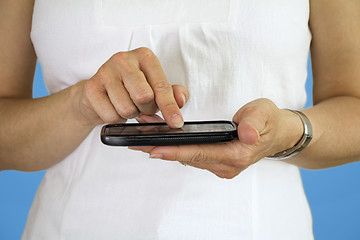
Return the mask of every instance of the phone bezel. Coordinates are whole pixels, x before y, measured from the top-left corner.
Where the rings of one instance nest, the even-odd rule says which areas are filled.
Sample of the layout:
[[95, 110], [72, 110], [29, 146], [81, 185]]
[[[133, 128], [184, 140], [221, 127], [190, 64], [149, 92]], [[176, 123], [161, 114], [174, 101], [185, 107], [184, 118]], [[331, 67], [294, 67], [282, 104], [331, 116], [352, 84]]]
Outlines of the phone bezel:
[[231, 129], [222, 131], [212, 132], [190, 132], [185, 133], [181, 132], [173, 133], [141, 134], [128, 135], [114, 134], [110, 135], [106, 133], [106, 129], [111, 127], [134, 126], [151, 126], [166, 125], [166, 123], [135, 123], [113, 124], [103, 125], [101, 132], [101, 140], [104, 144], [112, 146], [156, 146], [171, 145], [194, 144], [199, 144], [214, 143], [231, 141], [237, 138], [237, 129], [235, 123], [230, 121], [220, 120], [218, 121], [191, 121], [183, 123], [185, 124], [225, 124], [231, 126]]

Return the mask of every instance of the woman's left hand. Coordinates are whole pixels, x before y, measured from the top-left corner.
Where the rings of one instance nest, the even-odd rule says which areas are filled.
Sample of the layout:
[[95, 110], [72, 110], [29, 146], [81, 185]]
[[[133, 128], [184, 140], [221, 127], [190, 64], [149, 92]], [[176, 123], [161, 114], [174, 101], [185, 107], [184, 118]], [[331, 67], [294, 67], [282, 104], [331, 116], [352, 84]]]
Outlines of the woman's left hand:
[[[297, 115], [289, 111], [278, 109], [274, 103], [267, 99], [258, 99], [243, 106], [233, 117], [233, 121], [238, 124], [238, 139], [227, 143], [207, 144], [190, 145], [168, 146], [158, 146], [130, 147], [130, 149], [143, 151], [149, 153], [151, 158], [155, 158], [172, 161], [178, 161], [184, 164], [209, 171], [221, 178], [232, 179], [248, 167], [263, 158], [270, 155], [292, 147], [298, 142], [302, 135], [302, 124]], [[159, 116], [148, 116], [142, 115], [138, 121], [147, 122], [156, 122], [163, 121]]]

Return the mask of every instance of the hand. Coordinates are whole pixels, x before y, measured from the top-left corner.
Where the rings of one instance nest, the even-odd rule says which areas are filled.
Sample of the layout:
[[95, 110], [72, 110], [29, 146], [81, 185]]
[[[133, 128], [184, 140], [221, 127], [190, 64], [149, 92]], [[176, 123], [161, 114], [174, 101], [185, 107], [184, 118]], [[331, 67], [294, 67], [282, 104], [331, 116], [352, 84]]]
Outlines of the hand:
[[[233, 118], [233, 121], [238, 124], [238, 139], [227, 143], [192, 145], [148, 147], [129, 147], [134, 150], [140, 150], [149, 153], [151, 158], [159, 158], [164, 160], [177, 161], [198, 168], [207, 170], [222, 178], [233, 178], [252, 164], [267, 156], [289, 148], [296, 144], [302, 135], [302, 124], [300, 119], [293, 112], [278, 109], [274, 103], [266, 99], [260, 99], [247, 104], [238, 111]], [[161, 121], [160, 117], [141, 116], [141, 121], [147, 122], [152, 121]]]
[[77, 84], [81, 92], [78, 107], [84, 121], [93, 125], [105, 123], [117, 123], [126, 122], [127, 119], [134, 118], [141, 114], [153, 115], [160, 109], [168, 125], [174, 128], [180, 128], [183, 124], [183, 119], [179, 107], [181, 108], [189, 97], [188, 89], [184, 86], [178, 85], [171, 86], [166, 78], [159, 61], [152, 51], [146, 48], [139, 48], [132, 51], [115, 53], [105, 64], [103, 64], [94, 76], [88, 80], [83, 81]]

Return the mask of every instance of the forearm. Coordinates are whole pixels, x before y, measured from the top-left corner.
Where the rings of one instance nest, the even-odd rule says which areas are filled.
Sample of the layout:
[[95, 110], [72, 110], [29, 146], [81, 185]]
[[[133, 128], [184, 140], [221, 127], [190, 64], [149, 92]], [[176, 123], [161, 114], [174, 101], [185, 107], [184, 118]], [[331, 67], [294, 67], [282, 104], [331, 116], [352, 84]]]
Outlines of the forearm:
[[76, 91], [79, 91], [79, 86], [75, 86], [46, 97], [38, 99], [0, 99], [0, 140], [0, 170], [9, 169], [14, 169], [24, 171], [33, 171], [45, 169], [55, 164], [63, 159], [77, 147], [89, 133], [93, 127], [89, 124], [82, 122], [74, 104], [76, 104]]
[[313, 138], [309, 146], [306, 148], [299, 154], [285, 161], [295, 164], [300, 167], [311, 169], [316, 169], [332, 167], [360, 160], [360, 150], [359, 146], [360, 140], [360, 99], [355, 97], [345, 96], [340, 97], [336, 97], [323, 101], [304, 111], [312, 123], [313, 131]]

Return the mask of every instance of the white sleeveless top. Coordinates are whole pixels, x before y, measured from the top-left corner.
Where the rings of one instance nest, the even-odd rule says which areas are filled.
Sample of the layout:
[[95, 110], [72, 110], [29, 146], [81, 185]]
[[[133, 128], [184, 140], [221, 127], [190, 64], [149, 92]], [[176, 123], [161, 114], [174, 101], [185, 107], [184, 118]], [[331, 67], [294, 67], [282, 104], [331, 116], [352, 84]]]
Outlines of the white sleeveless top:
[[[157, 55], [170, 82], [187, 86], [192, 97], [182, 111], [185, 120], [199, 120], [230, 119], [241, 106], [257, 98], [268, 98], [275, 102], [279, 108], [302, 109], [306, 101], [305, 83], [307, 75], [306, 65], [311, 37], [308, 26], [309, 10], [309, 0], [76, 0], [36, 0], [31, 35], [43, 72], [48, 91], [54, 93], [72, 85], [81, 80], [91, 78], [100, 66], [116, 52], [129, 50], [139, 47], [149, 47]], [[150, 159], [146, 154], [121, 147], [109, 147], [101, 144], [99, 134], [101, 126], [97, 126], [76, 150], [65, 159], [48, 170], [39, 188], [30, 212], [23, 239], [45, 240], [138, 239], [179, 239], [304, 240], [313, 239], [311, 213], [304, 193], [298, 167], [278, 161], [263, 160], [253, 165], [232, 180], [220, 179], [211, 173], [174, 162]]]

